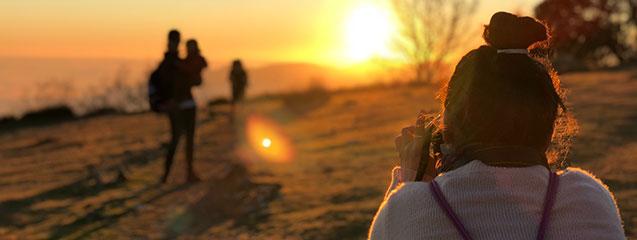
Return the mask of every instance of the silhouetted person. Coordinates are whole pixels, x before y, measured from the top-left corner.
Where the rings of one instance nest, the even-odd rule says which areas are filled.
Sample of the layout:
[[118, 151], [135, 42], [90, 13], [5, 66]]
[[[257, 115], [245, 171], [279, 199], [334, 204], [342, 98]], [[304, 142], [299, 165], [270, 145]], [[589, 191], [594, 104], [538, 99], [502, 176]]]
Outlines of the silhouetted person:
[[[180, 59], [178, 53], [178, 48], [180, 40], [180, 34], [176, 29], [169, 32], [168, 41], [168, 49], [160, 66], [165, 77], [169, 81], [171, 98], [161, 108], [168, 113], [170, 122], [171, 134], [171, 139], [166, 156], [164, 173], [161, 179], [162, 183], [166, 182], [172, 165], [175, 152], [181, 135], [185, 132], [186, 138], [187, 181], [191, 182], [195, 182], [200, 180], [193, 171], [195, 125], [196, 117], [196, 106], [190, 90], [193, 86], [201, 84], [201, 78], [200, 74], [192, 74], [199, 71], [205, 67], [205, 60], [200, 57], [199, 61], [193, 60], [192, 67]], [[196, 62], [201, 63], [203, 60], [203, 64], [195, 64]], [[194, 55], [192, 59], [197, 59]], [[190, 77], [195, 75], [195, 79]]]
[[188, 78], [192, 85], [200, 85], [202, 81], [202, 70], [207, 67], [207, 63], [204, 57], [201, 56], [197, 41], [193, 39], [189, 39], [186, 44], [187, 50], [188, 55], [184, 61], [178, 62], [178, 66], [181, 71], [185, 72]]
[[231, 84], [232, 90], [232, 102], [231, 100], [232, 108], [232, 113], [231, 117], [234, 117], [235, 105], [238, 102], [242, 100], [245, 94], [245, 90], [248, 84], [247, 74], [242, 65], [241, 61], [238, 59], [233, 62], [232, 69], [230, 73], [229, 78]]

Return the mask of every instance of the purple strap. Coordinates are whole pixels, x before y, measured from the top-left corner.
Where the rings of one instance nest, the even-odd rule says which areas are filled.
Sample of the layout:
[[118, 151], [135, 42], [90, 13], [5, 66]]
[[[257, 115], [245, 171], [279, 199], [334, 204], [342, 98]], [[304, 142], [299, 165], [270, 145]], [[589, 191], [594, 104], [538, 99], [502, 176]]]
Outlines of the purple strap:
[[549, 218], [556, 194], [559, 181], [557, 174], [553, 172], [550, 173], [548, 186], [544, 201], [544, 205], [541, 219], [537, 237], [536, 240], [543, 240], [545, 232], [548, 227]]
[[[553, 205], [557, 190], [559, 179], [556, 173], [551, 172], [549, 176], [549, 181], [545, 197], [543, 206], [543, 210], [537, 237], [538, 240], [542, 240], [544, 237], [547, 228], [551, 210]], [[472, 239], [468, 232], [460, 220], [451, 207], [442, 193], [436, 181], [432, 180], [428, 185], [430, 190], [438, 204], [442, 208], [446, 215], [452, 222], [454, 226], [461, 235], [463, 239], [468, 240]]]
[[469, 240], [472, 239], [468, 232], [457, 216], [454, 212], [449, 204], [440, 190], [438, 185], [436, 181], [432, 180], [428, 185], [430, 190], [433, 194], [434, 197], [447, 216], [453, 223], [455, 227], [465, 240]]

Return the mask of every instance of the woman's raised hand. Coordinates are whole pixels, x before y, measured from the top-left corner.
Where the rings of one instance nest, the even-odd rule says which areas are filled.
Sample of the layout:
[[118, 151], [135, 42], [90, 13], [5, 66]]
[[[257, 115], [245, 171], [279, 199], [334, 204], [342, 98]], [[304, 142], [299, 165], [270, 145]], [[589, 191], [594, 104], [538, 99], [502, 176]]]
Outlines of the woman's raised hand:
[[[418, 119], [416, 126], [411, 126], [403, 128], [400, 135], [395, 138], [395, 142], [396, 148], [399, 153], [401, 170], [402, 170], [402, 179], [405, 181], [414, 181], [419, 166], [423, 148], [423, 146], [427, 140], [426, 136], [427, 132], [436, 117], [429, 115], [425, 115], [421, 110], [421, 114]], [[431, 180], [432, 176], [425, 175], [425, 181]]]
[[400, 164], [401, 168], [413, 171], [417, 171], [419, 163], [423, 145], [425, 140], [423, 134], [416, 126], [410, 126], [402, 129], [401, 134], [395, 138], [395, 142], [396, 148], [399, 154], [400, 160]]

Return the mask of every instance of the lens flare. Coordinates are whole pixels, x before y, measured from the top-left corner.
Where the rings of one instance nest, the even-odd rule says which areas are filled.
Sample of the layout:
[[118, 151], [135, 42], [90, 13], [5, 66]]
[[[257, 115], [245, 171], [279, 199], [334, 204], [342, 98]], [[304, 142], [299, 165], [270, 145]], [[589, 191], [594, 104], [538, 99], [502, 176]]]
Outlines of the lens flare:
[[285, 163], [292, 161], [294, 157], [293, 147], [289, 137], [285, 133], [278, 123], [262, 115], [257, 114], [253, 114], [247, 117], [245, 130], [247, 142], [251, 150], [257, 154], [259, 158], [270, 162]]
[[268, 138], [264, 138], [266, 139], [263, 139], [262, 143], [263, 147], [267, 148], [270, 147], [271, 144], [271, 140]]

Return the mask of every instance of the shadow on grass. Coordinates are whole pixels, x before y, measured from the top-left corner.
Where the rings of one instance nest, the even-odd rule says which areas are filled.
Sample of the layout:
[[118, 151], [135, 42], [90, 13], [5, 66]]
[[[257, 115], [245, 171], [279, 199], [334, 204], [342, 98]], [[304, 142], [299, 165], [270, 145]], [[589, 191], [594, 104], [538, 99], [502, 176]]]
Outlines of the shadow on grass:
[[[171, 193], [185, 189], [191, 185], [183, 184], [164, 191], [161, 191], [144, 200], [139, 202], [134, 206], [126, 207], [126, 202], [132, 200], [141, 198], [141, 196], [155, 189], [159, 188], [159, 184], [154, 184], [148, 186], [143, 189], [123, 198], [118, 198], [110, 200], [102, 204], [102, 206], [92, 211], [87, 213], [83, 216], [68, 224], [54, 227], [50, 236], [50, 239], [61, 239], [73, 235], [73, 239], [81, 239], [90, 235], [90, 234], [106, 228], [117, 222], [120, 218], [136, 211], [138, 205], [150, 203], [162, 197]], [[123, 208], [122, 211], [112, 214], [108, 214], [108, 210], [113, 208]]]
[[211, 227], [231, 219], [234, 223], [233, 227], [245, 227], [249, 230], [256, 230], [256, 225], [261, 222], [266, 221], [269, 215], [269, 204], [279, 196], [281, 185], [277, 184], [257, 183], [251, 181], [245, 168], [240, 165], [231, 164], [225, 177], [211, 179], [204, 183], [208, 189], [206, 193], [200, 200], [193, 204], [182, 214], [173, 219], [166, 230], [166, 235], [168, 239], [172, 239], [184, 234], [192, 235], [196, 236], [204, 232]]
[[[67, 200], [74, 202], [97, 196], [101, 193], [105, 191], [123, 187], [125, 184], [125, 179], [118, 179], [114, 181], [105, 183], [99, 183], [95, 180], [97, 176], [90, 173], [86, 176], [76, 180], [49, 190], [44, 191], [32, 196], [20, 199], [10, 200], [4, 202], [0, 202], [0, 226], [5, 226], [14, 227], [20, 229], [39, 223], [47, 219], [51, 214], [65, 212], [69, 211], [70, 205], [66, 204], [61, 206], [44, 209], [32, 210], [33, 206], [46, 201]], [[128, 151], [122, 154], [115, 155], [108, 157], [113, 159], [122, 158], [126, 159], [122, 163], [102, 168], [97, 170], [101, 175], [111, 172], [117, 171], [126, 166], [145, 165], [162, 155], [161, 149], [154, 148], [135, 151]], [[106, 202], [103, 207], [93, 211], [80, 218], [73, 223], [59, 227], [55, 230], [53, 235], [55, 238], [64, 236], [68, 232], [72, 232], [71, 229], [96, 220], [107, 206], [111, 207], [122, 203], [143, 193], [143, 192], [133, 194], [131, 198], [116, 199]], [[108, 216], [109, 219], [120, 217], [126, 214], [129, 210], [120, 215], [114, 216]]]
[[317, 218], [317, 222], [329, 223], [331, 226], [327, 227], [325, 226], [308, 229], [302, 233], [302, 239], [365, 239], [368, 233], [369, 228], [372, 222], [373, 217], [377, 209], [371, 209], [366, 211], [346, 210], [342, 210], [338, 211], [334, 210], [329, 211]]
[[97, 185], [91, 184], [83, 179], [83, 180], [70, 183], [41, 193], [31, 197], [17, 200], [11, 200], [0, 203], [0, 225], [7, 226], [12, 226], [21, 228], [34, 223], [33, 221], [27, 222], [21, 222], [17, 221], [12, 218], [13, 214], [18, 213], [26, 213], [35, 216], [36, 222], [43, 219], [47, 214], [62, 209], [60, 208], [55, 208], [44, 211], [38, 211], [30, 210], [30, 207], [40, 202], [49, 200], [76, 199], [85, 198], [98, 195], [101, 192], [109, 189], [113, 189], [121, 186], [122, 182], [114, 182], [102, 185]]

